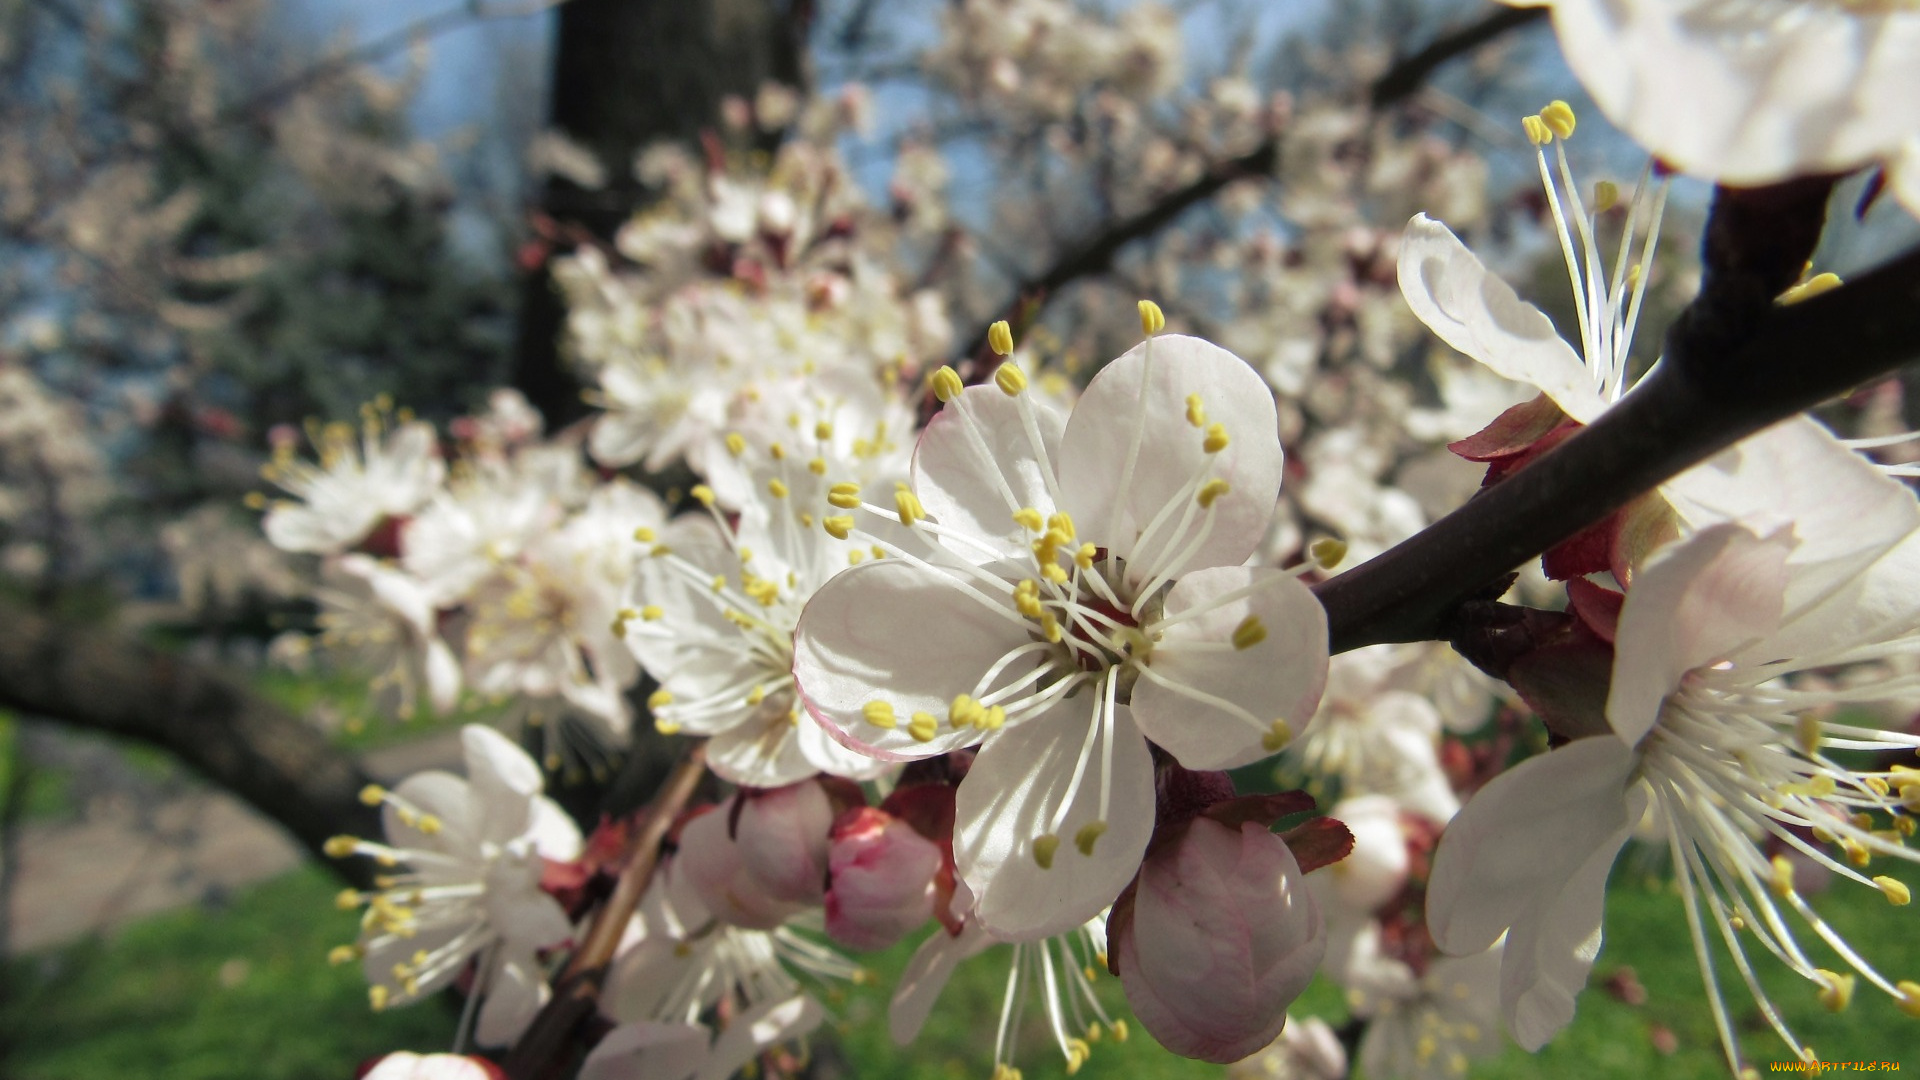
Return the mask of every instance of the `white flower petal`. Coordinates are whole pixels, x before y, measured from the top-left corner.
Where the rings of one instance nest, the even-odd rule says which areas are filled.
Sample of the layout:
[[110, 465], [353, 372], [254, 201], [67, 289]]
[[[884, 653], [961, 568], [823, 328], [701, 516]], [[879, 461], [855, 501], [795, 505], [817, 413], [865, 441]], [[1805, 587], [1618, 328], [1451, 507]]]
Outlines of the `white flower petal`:
[[474, 1035], [475, 1042], [484, 1046], [505, 1046], [517, 1040], [552, 995], [535, 958], [529, 953], [522, 956], [511, 956], [499, 962], [485, 989], [485, 999], [480, 1011]]
[[939, 927], [918, 947], [901, 974], [889, 1006], [889, 1022], [892, 1038], [900, 1045], [910, 1044], [917, 1038], [931, 1011], [959, 963], [995, 944], [994, 940], [976, 920], [968, 919], [957, 937]]
[[618, 1026], [606, 1035], [586, 1057], [576, 1080], [691, 1080], [704, 1062], [710, 1050], [710, 1032], [701, 1024], [676, 1024], [642, 1021]]
[[983, 746], [957, 792], [954, 843], [956, 870], [977, 897], [976, 918], [1000, 940], [1037, 940], [1077, 927], [1113, 901], [1136, 872], [1152, 830], [1154, 817], [1153, 767], [1147, 746], [1122, 707], [1117, 707], [1111, 734], [1112, 776], [1105, 830], [1088, 856], [1074, 843], [1078, 830], [1099, 819], [1101, 746], [1096, 743], [1084, 777], [1067, 810], [1050, 868], [1043, 869], [1035, 859], [1033, 839], [1052, 831], [1055, 814], [1065, 798], [1087, 733], [1091, 703], [1085, 693], [1037, 717], [1001, 731]]
[[1634, 759], [1631, 751], [1615, 739], [1597, 737], [1579, 740], [1508, 769], [1479, 790], [1442, 833], [1428, 887], [1427, 922], [1435, 943], [1448, 954], [1466, 955], [1487, 950], [1509, 927], [1550, 909], [1575, 874], [1600, 850], [1617, 853], [1630, 827], [1625, 790]]
[[1447, 344], [1507, 378], [1538, 387], [1575, 421], [1590, 422], [1606, 408], [1590, 371], [1542, 312], [1517, 296], [1505, 282], [1490, 272], [1445, 225], [1421, 213], [1410, 221], [1402, 240], [1398, 269], [1400, 288], [1414, 314]]
[[967, 562], [982, 563], [1026, 555], [1029, 537], [1011, 517], [1012, 511], [1030, 506], [1046, 516], [1055, 510], [1047, 485], [1067, 420], [1041, 399], [1028, 395], [1045, 458], [1037, 457], [1021, 416], [1020, 403], [991, 385], [968, 387], [958, 399], [947, 403], [926, 425], [913, 456], [913, 489], [933, 520], [990, 546], [992, 554], [969, 542], [947, 542], [948, 551]]
[[[1188, 422], [1188, 396], [1198, 395], [1208, 423], [1220, 423], [1231, 441], [1211, 459], [1209, 476], [1225, 480], [1230, 490], [1212, 504], [1213, 524], [1205, 542], [1174, 571], [1243, 563], [1263, 540], [1277, 500], [1284, 463], [1272, 390], [1245, 361], [1208, 341], [1179, 335], [1159, 335], [1123, 354], [1100, 370], [1078, 402], [1062, 439], [1058, 466], [1062, 500], [1082, 537], [1132, 561], [1139, 554], [1159, 561], [1165, 528], [1138, 551], [1142, 531], [1172, 500], [1191, 499], [1190, 481], [1210, 460], [1203, 448], [1205, 433]], [[1138, 445], [1132, 476], [1124, 476], [1130, 449]], [[1151, 378], [1146, 353], [1152, 351]]]
[[741, 1011], [717, 1037], [707, 1060], [697, 1075], [697, 1080], [726, 1080], [766, 1048], [777, 1043], [798, 1038], [812, 1031], [824, 1019], [824, 1011], [816, 1000], [803, 993], [789, 999], [764, 1001]]
[[[809, 712], [843, 745], [878, 758], [900, 760], [933, 756], [977, 742], [979, 731], [949, 726], [947, 716], [955, 695], [974, 693], [978, 680], [1007, 652], [1031, 643], [1025, 623], [987, 608], [946, 572], [893, 559], [858, 565], [827, 583], [804, 609], [795, 631], [794, 675]], [[937, 733], [931, 741], [918, 741], [909, 732], [911, 714], [924, 711], [938, 719]], [[862, 709], [875, 700], [890, 703], [897, 725], [889, 729], [867, 721]], [[995, 685], [1001, 685], [1031, 670], [1031, 663], [1017, 662]], [[1003, 612], [1013, 613], [1010, 588]]]
[[381, 806], [383, 832], [390, 845], [464, 855], [477, 851], [480, 840], [480, 810], [466, 780], [443, 771], [431, 770], [409, 776], [394, 788], [395, 797], [410, 808], [438, 819], [440, 828], [430, 834], [418, 828], [418, 818], [410, 825], [396, 805], [389, 803]]
[[474, 800], [478, 809], [477, 832], [479, 840], [504, 843], [520, 836], [526, 828], [529, 819], [531, 799], [543, 789], [543, 778], [539, 767], [527, 753], [501, 733], [485, 725], [469, 724], [462, 728], [462, 744]]
[[1786, 562], [1794, 541], [1782, 532], [1763, 539], [1737, 525], [1721, 523], [1656, 553], [1638, 572], [1622, 606], [1616, 637], [1614, 666], [1607, 703], [1607, 717], [1616, 735], [1629, 746], [1637, 744], [1657, 721], [1664, 699], [1678, 688], [1687, 672], [1729, 657], [1744, 646], [1763, 639], [1778, 627], [1787, 577]]
[[[1263, 743], [1276, 719], [1299, 731], [1313, 716], [1327, 679], [1328, 633], [1324, 608], [1304, 584], [1278, 570], [1235, 566], [1200, 570], [1182, 577], [1166, 597], [1165, 614], [1170, 619], [1199, 608], [1207, 612], [1167, 628], [1133, 690], [1132, 713], [1144, 734], [1192, 770], [1236, 769], [1275, 752]], [[1219, 650], [1249, 618], [1265, 629], [1265, 637], [1244, 650]], [[1253, 586], [1255, 594], [1220, 604], [1217, 598]], [[1251, 719], [1196, 695], [1220, 699], [1251, 715]]]

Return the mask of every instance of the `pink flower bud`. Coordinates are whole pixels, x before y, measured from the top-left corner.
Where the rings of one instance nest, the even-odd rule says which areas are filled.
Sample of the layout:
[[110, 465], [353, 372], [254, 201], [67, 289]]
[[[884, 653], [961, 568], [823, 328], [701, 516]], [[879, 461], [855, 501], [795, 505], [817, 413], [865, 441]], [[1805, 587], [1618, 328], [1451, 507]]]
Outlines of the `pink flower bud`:
[[835, 827], [829, 860], [831, 883], [825, 898], [826, 928], [832, 938], [848, 947], [865, 950], [886, 948], [932, 917], [936, 890], [934, 878], [942, 863], [942, 851], [902, 820], [875, 808], [859, 808], [844, 815]]
[[1285, 1027], [1287, 1006], [1306, 988], [1326, 949], [1325, 924], [1288, 843], [1254, 820], [1234, 828], [1202, 815], [1148, 853], [1131, 892], [1122, 896], [1110, 925], [1114, 961], [1130, 1005], [1147, 1030], [1174, 1053], [1220, 1063], [1239, 1061], [1270, 1043]]
[[742, 793], [732, 832], [746, 870], [763, 885], [769, 897], [780, 902], [811, 905], [819, 902], [825, 889], [829, 839], [836, 811], [820, 785], [811, 780], [776, 789]]
[[776, 897], [746, 863], [741, 847], [730, 834], [728, 804], [723, 804], [686, 822], [680, 831], [679, 850], [673, 861], [673, 871], [693, 892], [702, 906], [721, 922], [748, 929], [773, 929], [807, 905]]

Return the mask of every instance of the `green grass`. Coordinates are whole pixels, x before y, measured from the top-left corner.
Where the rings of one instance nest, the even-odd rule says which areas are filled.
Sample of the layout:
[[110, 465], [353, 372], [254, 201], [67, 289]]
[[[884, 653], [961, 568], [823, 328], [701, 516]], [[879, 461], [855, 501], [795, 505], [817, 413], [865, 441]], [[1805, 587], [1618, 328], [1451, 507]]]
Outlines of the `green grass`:
[[[77, 947], [18, 960], [7, 969], [9, 1000], [0, 1010], [0, 1029], [15, 1033], [13, 1055], [1, 1072], [21, 1080], [284, 1080], [347, 1076], [363, 1058], [391, 1049], [445, 1050], [453, 1028], [452, 1011], [433, 1003], [376, 1015], [369, 1013], [357, 969], [328, 967], [324, 952], [352, 935], [353, 917], [332, 909], [333, 881], [310, 868], [243, 893], [225, 912], [178, 912], [138, 923], [104, 945]], [[1724, 1078], [1725, 1068], [1702, 992], [1679, 898], [1623, 866], [1608, 905], [1608, 941], [1574, 1025], [1539, 1056], [1512, 1049], [1472, 1070], [1482, 1080], [1540, 1077]], [[886, 1032], [887, 994], [912, 945], [865, 959], [878, 981], [831, 994], [829, 1029], [852, 1076], [928, 1080], [985, 1080], [1008, 962], [1007, 949], [992, 951], [962, 967], [915, 1046], [896, 1048]], [[1798, 1031], [1830, 1060], [1893, 1060], [1920, 1069], [1920, 1021], [1903, 1016], [1884, 996], [1863, 985], [1851, 1010], [1836, 1017], [1818, 1007], [1812, 988], [1765, 959], [1766, 982]], [[1894, 909], [1869, 889], [1838, 884], [1815, 901], [1838, 930], [1896, 979], [1920, 974], [1920, 908]], [[1129, 1042], [1102, 1041], [1076, 1080], [1218, 1077], [1218, 1068], [1175, 1058], [1153, 1044], [1134, 1022]], [[1031, 1080], [1064, 1076], [1066, 1069], [1031, 1002], [1022, 1023], [1018, 1063]], [[1749, 1053], [1761, 1068], [1786, 1054], [1736, 983], [1724, 983]], [[1599, 981], [1626, 964], [1634, 968], [1649, 997], [1643, 1006], [1629, 1007], [1597, 988]], [[1297, 1005], [1294, 1013], [1344, 1020], [1341, 992], [1322, 980]], [[1670, 1055], [1655, 1047], [1654, 1025], [1672, 1030], [1677, 1047]], [[1098, 980], [1110, 1007], [1123, 1002], [1116, 979]], [[1818, 963], [1831, 964], [1823, 948], [1807, 946]]]
[[10, 1055], [0, 1073], [17, 1080], [346, 1080], [360, 1060], [400, 1047], [445, 1048], [455, 1019], [438, 1003], [375, 1015], [367, 1009], [365, 987], [356, 969], [329, 967], [325, 950], [352, 937], [354, 916], [334, 910], [335, 881], [310, 867], [247, 891], [225, 912], [181, 911], [141, 921], [101, 944], [83, 944], [17, 959], [5, 968], [7, 999], [0, 1007], [0, 1029], [9, 1033]]

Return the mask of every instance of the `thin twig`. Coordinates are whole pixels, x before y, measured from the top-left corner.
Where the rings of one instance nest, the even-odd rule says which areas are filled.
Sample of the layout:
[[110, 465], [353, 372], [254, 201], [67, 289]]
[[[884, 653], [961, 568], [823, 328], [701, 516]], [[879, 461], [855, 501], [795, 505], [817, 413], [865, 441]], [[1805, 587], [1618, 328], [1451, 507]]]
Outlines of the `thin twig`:
[[1536, 23], [1548, 14], [1549, 9], [1544, 7], [1515, 8], [1502, 6], [1476, 21], [1443, 34], [1422, 49], [1398, 60], [1372, 83], [1369, 97], [1372, 107], [1377, 110], [1409, 97], [1422, 86], [1436, 69], [1454, 59], [1511, 32]]
[[594, 918], [584, 940], [574, 952], [558, 981], [555, 993], [505, 1059], [504, 1069], [513, 1080], [536, 1080], [547, 1073], [569, 1049], [570, 1037], [579, 1025], [594, 1015], [609, 965], [632, 917], [653, 877], [663, 840], [706, 773], [704, 744], [695, 744], [662, 786], [643, 815], [627, 848], [625, 865], [610, 896]]

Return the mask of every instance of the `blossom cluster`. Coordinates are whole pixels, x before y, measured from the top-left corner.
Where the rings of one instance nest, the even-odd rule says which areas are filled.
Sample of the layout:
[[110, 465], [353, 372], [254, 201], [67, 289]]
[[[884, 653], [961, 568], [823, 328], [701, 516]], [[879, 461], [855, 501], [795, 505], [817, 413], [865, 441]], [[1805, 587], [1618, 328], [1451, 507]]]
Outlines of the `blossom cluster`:
[[[663, 201], [555, 270], [570, 310], [566, 338], [600, 412], [556, 435], [512, 392], [441, 434], [382, 401], [352, 426], [316, 426], [309, 462], [289, 431], [265, 475], [286, 497], [261, 501], [271, 542], [320, 560], [318, 633], [284, 638], [283, 655], [358, 651], [402, 712], [479, 694], [548, 729], [544, 762], [484, 724], [465, 727], [466, 778], [433, 771], [364, 795], [383, 810], [384, 840], [337, 838], [330, 849], [379, 865], [353, 946], [380, 1009], [459, 983], [471, 1004], [463, 1041], [508, 1047], [525, 1033], [595, 939], [615, 939], [581, 1077], [673, 1079], [788, 1067], [862, 953], [921, 938], [890, 999], [891, 1034], [914, 1039], [958, 966], [998, 946], [1009, 980], [992, 1050], [997, 1079], [1016, 1078], [1020, 1012], [1032, 1003], [1070, 1073], [1131, 1027], [1097, 983], [1109, 971], [1139, 1026], [1170, 1049], [1251, 1075], [1455, 1077], [1508, 1042], [1538, 1050], [1569, 1024], [1600, 948], [1606, 881], [1630, 839], [1665, 851], [1730, 1065], [1745, 1061], [1716, 948], [1794, 1055], [1814, 1056], [1761, 986], [1749, 953], [1770, 953], [1836, 1010], [1868, 986], [1920, 1017], [1920, 982], [1875, 965], [1805, 899], [1815, 873], [1909, 903], [1910, 885], [1873, 865], [1915, 861], [1913, 696], [1920, 506], [1903, 475], [1809, 417], [1789, 419], [1666, 481], [1549, 550], [1510, 596], [1524, 635], [1368, 646], [1334, 656], [1317, 585], [1346, 561], [1366, 563], [1482, 489], [1508, 482], [1635, 393], [1673, 169], [1749, 184], [1872, 165], [1909, 200], [1920, 122], [1865, 105], [1826, 128], [1780, 127], [1770, 80], [1837, 42], [1870, 55], [1844, 90], [1878, 101], [1911, 72], [1920, 17], [1901, 4], [1769, 5], [1698, 2], [1678, 21], [1653, 4], [1553, 2], [1561, 34], [1601, 43], [1574, 63], [1604, 110], [1656, 154], [1632, 189], [1578, 187], [1565, 151], [1577, 117], [1559, 100], [1524, 121], [1544, 186], [1541, 206], [1574, 288], [1566, 336], [1440, 221], [1468, 228], [1489, 212], [1474, 162], [1428, 140], [1397, 141], [1337, 107], [1249, 105], [1289, 137], [1285, 200], [1298, 232], [1245, 255], [1230, 319], [1176, 334], [1158, 303], [1138, 301], [1139, 334], [1087, 377], [1076, 347], [1116, 335], [990, 323], [983, 349], [948, 366], [957, 297], [894, 272], [903, 251], [940, 250], [939, 163], [923, 156], [896, 182], [889, 214], [868, 207], [829, 144], [859, 120], [860, 94], [806, 103], [777, 88], [733, 105], [733, 132], [796, 131], [758, 171], [714, 137], [704, 158], [660, 148], [639, 161]], [[1173, 76], [1157, 8], [1081, 36], [1066, 4], [957, 4], [934, 68], [972, 98], [1005, 100], [1043, 126], [1103, 95], [1111, 117]], [[544, 794], [545, 774], [652, 737], [693, 737], [712, 777], [691, 800], [582, 831]], [[1678, 56], [1727, 69], [1687, 133], [1647, 108]], [[1316, 975], [1341, 986], [1357, 1024], [1346, 1037], [1288, 1010]], [[1418, 402], [1394, 371], [1411, 359], [1434, 385]], [[1837, 283], [1812, 276], [1777, 300], [1794, 304]], [[1177, 239], [1145, 274], [1181, 277]], [[1366, 224], [1383, 207], [1412, 219], [1402, 231]]]

